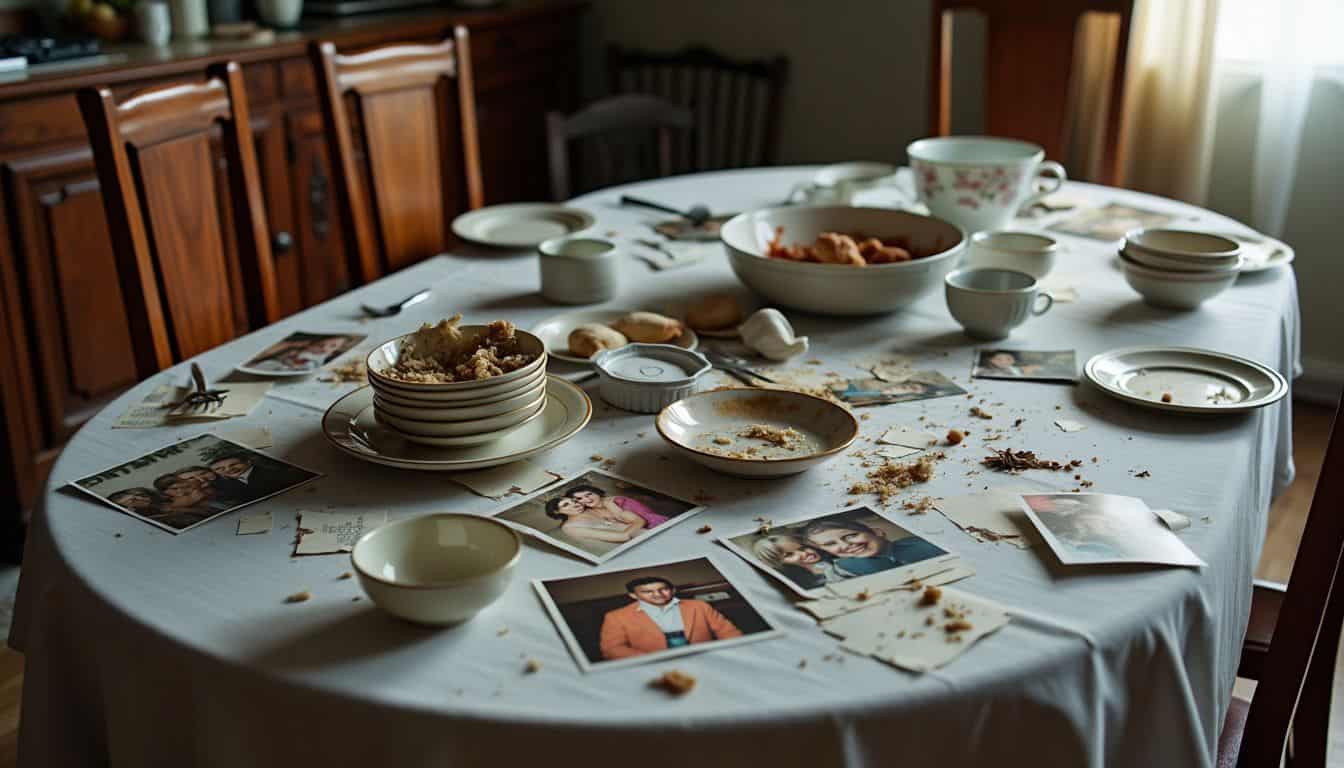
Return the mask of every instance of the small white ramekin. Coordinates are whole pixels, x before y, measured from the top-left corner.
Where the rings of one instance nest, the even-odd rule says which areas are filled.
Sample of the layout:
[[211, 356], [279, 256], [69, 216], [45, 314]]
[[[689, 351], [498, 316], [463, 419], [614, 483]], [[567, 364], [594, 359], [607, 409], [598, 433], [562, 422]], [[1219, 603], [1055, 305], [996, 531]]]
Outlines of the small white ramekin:
[[599, 393], [603, 400], [616, 407], [633, 412], [655, 413], [696, 391], [700, 378], [713, 367], [702, 354], [673, 345], [636, 343], [601, 352], [591, 359], [599, 374]]

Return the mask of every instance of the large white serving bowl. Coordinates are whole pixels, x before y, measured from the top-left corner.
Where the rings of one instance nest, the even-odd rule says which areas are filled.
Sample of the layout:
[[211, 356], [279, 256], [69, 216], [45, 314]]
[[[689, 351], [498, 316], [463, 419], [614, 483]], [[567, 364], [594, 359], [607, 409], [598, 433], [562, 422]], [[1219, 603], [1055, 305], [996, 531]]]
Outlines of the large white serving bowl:
[[1122, 252], [1121, 259], [1124, 275], [1128, 284], [1141, 295], [1146, 303], [1158, 307], [1174, 309], [1194, 309], [1207, 300], [1221, 293], [1231, 286], [1237, 279], [1238, 271], [1202, 272], [1172, 272], [1153, 269], [1141, 265], [1129, 259]]
[[[803, 206], [764, 209], [742, 213], [726, 222], [719, 232], [733, 270], [744, 283], [773, 302], [796, 309], [830, 315], [863, 315], [896, 311], [937, 290], [965, 248], [965, 234], [956, 226], [941, 219], [893, 209], [838, 206]], [[907, 262], [859, 267], [787, 261], [766, 257], [767, 247], [778, 227], [782, 227], [784, 244], [812, 243], [818, 235], [826, 231], [883, 238], [906, 237], [916, 249], [937, 251], [928, 257]]]
[[374, 407], [377, 420], [400, 433], [408, 439], [423, 438], [449, 438], [486, 435], [511, 429], [524, 423], [538, 414], [545, 405], [546, 395], [543, 390], [531, 401], [511, 411], [485, 418], [459, 421], [433, 421], [416, 418], [405, 418], [392, 415], [380, 408], [375, 394]]
[[[852, 444], [859, 432], [859, 421], [845, 408], [829, 400], [793, 391], [749, 388], [711, 390], [691, 395], [664, 408], [655, 419], [656, 428], [664, 440], [687, 458], [711, 469], [729, 475], [752, 478], [775, 477], [800, 473], [833, 458]], [[797, 446], [777, 447], [764, 442], [738, 436], [743, 429], [756, 424], [797, 430], [804, 438]], [[754, 454], [746, 455], [747, 449], [755, 449]], [[717, 440], [730, 440], [723, 446]]]
[[355, 545], [350, 558], [363, 590], [378, 607], [393, 615], [419, 624], [450, 625], [469, 620], [505, 592], [510, 582], [522, 549], [521, 537], [514, 529], [489, 518], [444, 512], [387, 523], [363, 535]]
[[[532, 333], [520, 329], [516, 331], [519, 352], [536, 355], [532, 362], [516, 370], [486, 379], [459, 382], [437, 383], [408, 382], [388, 377], [386, 373], [398, 363], [404, 340], [411, 334], [403, 335], [382, 343], [368, 355], [366, 362], [370, 384], [379, 390], [384, 389], [413, 397], [435, 398], [453, 396], [471, 398], [481, 398], [504, 391], [521, 380], [542, 373], [546, 364], [546, 352], [544, 343]], [[477, 335], [485, 332], [486, 325], [463, 325], [458, 327], [464, 334]]]
[[405, 388], [370, 377], [370, 384], [376, 392], [399, 403], [422, 405], [429, 407], [465, 407], [485, 404], [526, 391], [539, 385], [544, 386], [546, 368], [542, 365], [520, 378], [492, 385], [464, 390], [422, 391]]

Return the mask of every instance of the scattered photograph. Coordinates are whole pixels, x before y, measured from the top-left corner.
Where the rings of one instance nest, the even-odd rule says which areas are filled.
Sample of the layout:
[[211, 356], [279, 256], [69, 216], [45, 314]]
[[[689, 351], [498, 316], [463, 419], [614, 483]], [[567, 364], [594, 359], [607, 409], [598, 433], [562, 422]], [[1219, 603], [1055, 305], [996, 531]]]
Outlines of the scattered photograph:
[[1041, 351], [991, 348], [977, 350], [975, 363], [972, 370], [972, 377], [979, 378], [1076, 382], [1077, 374], [1075, 354], [1074, 350]]
[[901, 582], [911, 567], [942, 561], [954, 564], [959, 558], [865, 506], [860, 506], [833, 513], [781, 523], [763, 524], [750, 531], [718, 539], [722, 544], [750, 563], [805, 597], [816, 598], [831, 596], [835, 585], [863, 587], [865, 579], [881, 574], [881, 583]]
[[846, 382], [844, 387], [836, 387], [832, 390], [836, 396], [854, 406], [874, 405], [909, 402], [948, 396], [967, 394], [964, 389], [939, 372], [911, 370], [903, 380], [891, 381], [874, 378], [851, 379]]
[[1022, 509], [1063, 564], [1139, 563], [1184, 566], [1201, 566], [1206, 565], [1158, 517], [1141, 499], [1109, 494], [1054, 493], [1050, 494], [1025, 494], [1021, 496]]
[[238, 443], [207, 434], [179, 442], [73, 482], [73, 486], [132, 516], [176, 534], [187, 531], [218, 516], [296, 487], [317, 478], [319, 474], [268, 456]]
[[1167, 214], [1115, 203], [1111, 203], [1099, 208], [1086, 209], [1047, 227], [1051, 230], [1106, 241], [1121, 240], [1128, 231], [1142, 227], [1161, 227], [1173, 221], [1178, 217]]
[[295, 332], [270, 347], [236, 368], [240, 372], [264, 376], [296, 376], [312, 373], [345, 353], [365, 339], [366, 335], [354, 334], [328, 334]]
[[498, 519], [565, 551], [593, 563], [601, 563], [701, 511], [701, 505], [644, 486], [637, 482], [596, 469], [590, 469], [493, 516]]
[[605, 670], [652, 662], [708, 650], [715, 650], [782, 635], [707, 556], [575, 577], [532, 581], [563, 641], [583, 671]]

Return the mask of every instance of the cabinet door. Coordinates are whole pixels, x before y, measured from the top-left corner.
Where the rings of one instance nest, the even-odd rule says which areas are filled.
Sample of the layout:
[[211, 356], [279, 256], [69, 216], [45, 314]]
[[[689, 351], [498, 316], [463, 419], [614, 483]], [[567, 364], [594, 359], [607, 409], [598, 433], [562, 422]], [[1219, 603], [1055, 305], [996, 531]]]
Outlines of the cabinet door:
[[293, 241], [302, 276], [304, 306], [315, 304], [347, 291], [350, 287], [343, 230], [339, 220], [323, 124], [320, 113], [314, 109], [292, 114], [287, 118], [293, 219]]
[[12, 214], [11, 243], [17, 286], [5, 293], [18, 299], [9, 309], [23, 325], [22, 346], [14, 350], [20, 367], [30, 367], [30, 389], [17, 404], [26, 414], [22, 424], [9, 423], [11, 443], [24, 446], [24, 455], [16, 457], [21, 503], [28, 505], [39, 492], [51, 463], [67, 437], [94, 412], [136, 380], [128, 327], [99, 188], [88, 150], [77, 150], [10, 162], [4, 168]]

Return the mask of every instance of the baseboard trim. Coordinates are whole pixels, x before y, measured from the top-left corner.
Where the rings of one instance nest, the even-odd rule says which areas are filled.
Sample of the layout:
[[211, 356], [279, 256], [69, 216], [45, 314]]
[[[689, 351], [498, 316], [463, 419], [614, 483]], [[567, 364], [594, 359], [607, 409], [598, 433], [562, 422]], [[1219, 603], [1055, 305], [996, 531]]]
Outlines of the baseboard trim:
[[1295, 399], [1314, 404], [1334, 407], [1339, 401], [1344, 384], [1344, 363], [1317, 358], [1304, 358], [1302, 362], [1303, 366], [1303, 374], [1293, 382], [1293, 395]]

